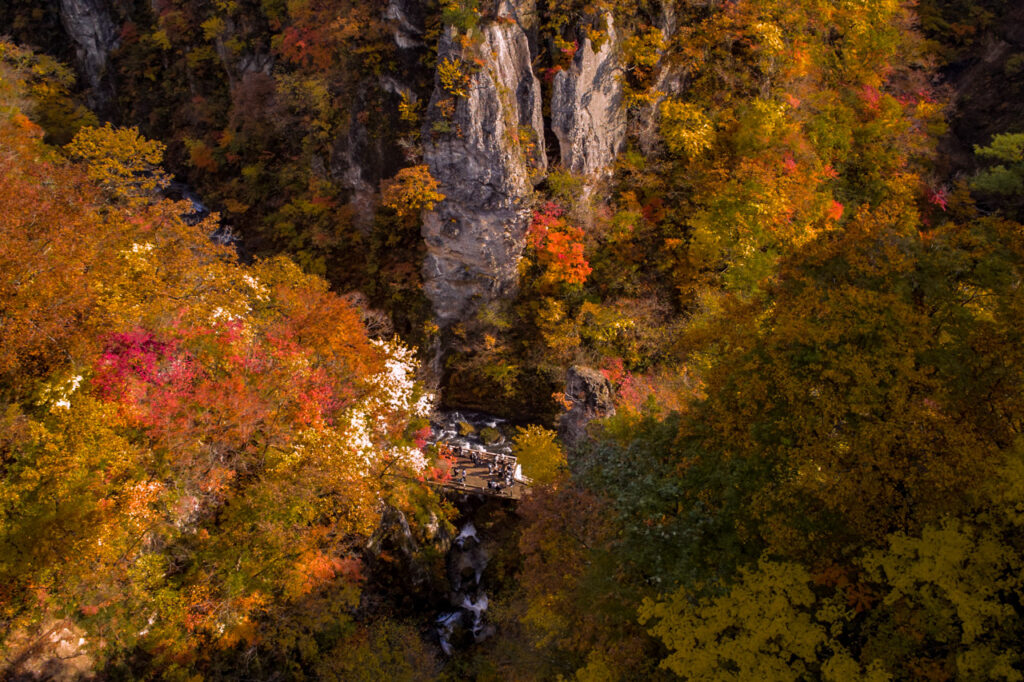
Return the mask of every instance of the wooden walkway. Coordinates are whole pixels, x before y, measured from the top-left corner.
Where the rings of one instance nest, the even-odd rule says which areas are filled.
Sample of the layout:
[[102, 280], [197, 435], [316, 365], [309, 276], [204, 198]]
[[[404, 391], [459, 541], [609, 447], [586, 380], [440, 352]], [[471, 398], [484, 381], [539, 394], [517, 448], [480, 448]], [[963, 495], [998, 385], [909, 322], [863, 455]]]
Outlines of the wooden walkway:
[[438, 445], [442, 462], [447, 462], [449, 468], [439, 477], [427, 482], [434, 485], [451, 490], [517, 500], [529, 493], [528, 481], [514, 479], [517, 460], [514, 456], [470, 449], [441, 442]]

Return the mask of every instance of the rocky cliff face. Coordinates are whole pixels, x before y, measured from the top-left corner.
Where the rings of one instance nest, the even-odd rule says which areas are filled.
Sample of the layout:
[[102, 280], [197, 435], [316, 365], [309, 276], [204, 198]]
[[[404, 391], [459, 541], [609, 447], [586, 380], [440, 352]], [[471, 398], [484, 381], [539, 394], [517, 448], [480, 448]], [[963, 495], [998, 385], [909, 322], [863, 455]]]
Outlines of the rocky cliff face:
[[[630, 121], [631, 131], [636, 140], [641, 151], [646, 155], [656, 154], [662, 143], [658, 131], [658, 110], [668, 93], [682, 93], [686, 91], [688, 74], [687, 70], [678, 65], [675, 60], [665, 60], [666, 50], [661, 48], [658, 52], [658, 61], [655, 67], [654, 83], [651, 92], [660, 94], [633, 114]], [[664, 3], [657, 25], [662, 34], [665, 45], [671, 45], [678, 29], [678, 21], [671, 3]]]
[[973, 172], [977, 170], [977, 161], [973, 153], [973, 145], [988, 145], [995, 134], [1024, 130], [1024, 109], [1021, 105], [1024, 90], [1024, 3], [1007, 3], [990, 27], [975, 39], [975, 45], [962, 59], [943, 68], [943, 75], [950, 86], [955, 104], [949, 116], [950, 132], [941, 141], [939, 163], [944, 166], [943, 173], [949, 176], [961, 171]]
[[405, 581], [410, 592], [415, 592], [424, 588], [430, 583], [431, 576], [426, 566], [418, 558], [421, 549], [410, 527], [408, 520], [402, 511], [390, 506], [384, 506], [380, 523], [364, 549], [364, 559], [371, 570], [376, 570], [386, 551], [397, 564], [398, 570], [393, 567], [387, 570], [396, 577]]
[[560, 417], [558, 430], [561, 439], [570, 449], [586, 438], [586, 428], [591, 421], [614, 414], [614, 390], [609, 380], [599, 371], [588, 367], [575, 366], [567, 370], [565, 396], [572, 404], [571, 408]]
[[454, 29], [448, 29], [439, 44], [439, 62], [459, 63], [469, 75], [464, 87], [453, 93], [438, 79], [424, 125], [424, 159], [447, 198], [425, 214], [422, 232], [428, 251], [423, 270], [425, 291], [442, 326], [470, 318], [482, 303], [513, 293], [517, 282], [517, 263], [524, 247], [529, 214], [529, 200], [533, 185], [543, 177], [546, 168], [540, 86], [532, 70], [528, 40], [510, 5], [499, 10], [499, 19], [483, 27], [483, 44], [468, 50], [457, 43]]
[[557, 73], [552, 84], [551, 127], [559, 141], [561, 162], [565, 168], [575, 173], [591, 176], [600, 175], [609, 169], [625, 140], [626, 128], [626, 116], [622, 105], [623, 95], [619, 74], [620, 66], [617, 56], [618, 39], [611, 14], [606, 17], [608, 37], [596, 52], [588, 37], [577, 52], [570, 69]]
[[330, 173], [349, 193], [349, 204], [353, 211], [353, 220], [356, 227], [365, 232], [371, 229], [376, 203], [376, 193], [381, 181], [392, 176], [409, 161], [398, 137], [389, 133], [400, 129], [399, 108], [403, 95], [410, 101], [416, 102], [416, 97], [411, 88], [388, 76], [382, 76], [375, 83], [367, 80], [360, 88], [352, 104], [352, 112], [346, 133], [336, 140], [330, 161]]
[[411, 151], [395, 132], [401, 130], [399, 107], [403, 99], [415, 106], [420, 101], [413, 85], [418, 80], [422, 69], [420, 63], [426, 48], [423, 38], [426, 7], [420, 0], [389, 0], [380, 15], [389, 28], [396, 50], [397, 68], [391, 73], [364, 79], [353, 100], [346, 132], [336, 140], [330, 161], [330, 175], [346, 190], [355, 226], [366, 234], [371, 230], [376, 207], [377, 193], [381, 181], [392, 176], [409, 163], [412, 157]]
[[84, 83], [88, 90], [87, 100], [90, 107], [103, 113], [112, 102], [114, 94], [113, 81], [107, 72], [109, 56], [117, 43], [117, 33], [106, 3], [102, 0], [60, 0], [59, 5], [61, 21], [75, 48], [76, 62]]
[[389, 0], [384, 11], [384, 19], [390, 23], [394, 42], [399, 49], [408, 50], [415, 50], [424, 46], [422, 39], [424, 31], [422, 13], [423, 9], [422, 5], [412, 0]]

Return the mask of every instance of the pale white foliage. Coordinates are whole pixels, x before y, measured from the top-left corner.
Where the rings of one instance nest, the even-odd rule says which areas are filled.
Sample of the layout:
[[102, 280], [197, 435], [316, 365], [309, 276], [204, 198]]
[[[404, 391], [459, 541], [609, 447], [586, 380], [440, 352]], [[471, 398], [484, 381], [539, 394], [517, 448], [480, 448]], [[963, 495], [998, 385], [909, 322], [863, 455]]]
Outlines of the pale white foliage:
[[412, 447], [392, 448], [387, 445], [391, 430], [411, 417], [427, 417], [433, 409], [433, 396], [429, 393], [421, 394], [414, 380], [418, 364], [413, 350], [396, 341], [373, 340], [372, 344], [382, 351], [385, 357], [384, 370], [370, 378], [368, 383], [372, 387], [368, 396], [358, 405], [349, 410], [344, 435], [348, 445], [369, 466], [382, 455], [397, 459], [412, 470], [421, 471], [427, 466], [427, 459], [420, 450]]
[[353, 409], [350, 413], [347, 427], [344, 432], [346, 440], [350, 448], [361, 456], [368, 465], [372, 460], [376, 449], [368, 426], [368, 422], [365, 412], [359, 409]]
[[255, 296], [256, 300], [263, 301], [269, 300], [268, 291], [267, 287], [260, 282], [256, 277], [247, 274], [242, 277], [242, 279], [246, 285], [250, 288]]
[[391, 450], [391, 455], [398, 459], [411, 468], [416, 471], [422, 471], [427, 467], [428, 463], [425, 455], [420, 449], [413, 447], [404, 447]]
[[387, 406], [393, 410], [401, 410], [408, 409], [414, 387], [412, 376], [415, 370], [415, 360], [411, 350], [396, 342], [387, 342], [380, 340], [372, 340], [371, 343], [383, 351], [386, 357], [385, 364], [385, 371], [374, 376], [371, 383], [379, 389], [381, 395]]
[[120, 250], [119, 255], [127, 261], [131, 267], [140, 268], [144, 268], [151, 267], [150, 259], [155, 247], [152, 243], [146, 242], [144, 243], [133, 243], [130, 248]]
[[231, 321], [241, 319], [241, 315], [236, 314], [221, 307], [216, 307], [211, 314], [211, 322], [215, 322], [219, 320]]
[[434, 395], [425, 391], [419, 398], [413, 408], [414, 415], [420, 417], [427, 417], [434, 411]]
[[79, 387], [83, 379], [82, 375], [73, 375], [68, 378], [60, 382], [49, 382], [42, 385], [40, 393], [40, 397], [36, 404], [41, 405], [50, 404], [51, 411], [55, 411], [59, 409], [66, 410], [71, 408], [70, 397]]

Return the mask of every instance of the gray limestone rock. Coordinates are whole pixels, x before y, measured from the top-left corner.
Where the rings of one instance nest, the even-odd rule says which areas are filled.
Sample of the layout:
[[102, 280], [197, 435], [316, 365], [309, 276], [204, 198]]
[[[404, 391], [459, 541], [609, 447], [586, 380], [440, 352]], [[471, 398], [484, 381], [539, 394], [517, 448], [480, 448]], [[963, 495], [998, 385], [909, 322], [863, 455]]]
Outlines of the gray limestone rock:
[[248, 74], [259, 73], [268, 76], [272, 73], [275, 61], [273, 55], [262, 52], [246, 53], [240, 57], [237, 64], [237, 71], [243, 76]]
[[364, 558], [371, 567], [378, 565], [385, 551], [398, 561], [401, 569], [397, 574], [406, 580], [411, 591], [415, 591], [429, 584], [431, 577], [429, 572], [422, 562], [418, 560], [420, 546], [413, 534], [405, 514], [398, 509], [386, 504], [382, 512], [381, 521], [364, 548]]
[[624, 143], [626, 131], [626, 116], [623, 106], [623, 93], [619, 73], [621, 68], [617, 56], [618, 39], [610, 13], [606, 18], [608, 36], [596, 53], [588, 37], [577, 52], [569, 69], [556, 74], [552, 83], [551, 126], [559, 142], [562, 166], [574, 173], [595, 176], [607, 172]]
[[608, 416], [614, 413], [614, 390], [609, 380], [599, 371], [588, 367], [574, 366], [567, 371], [565, 395], [572, 404], [571, 408], [561, 416], [558, 429], [560, 438], [570, 448], [581, 442], [586, 436], [586, 427], [592, 420]]
[[403, 94], [411, 101], [415, 101], [415, 96], [411, 89], [390, 77], [383, 77], [376, 83], [365, 81], [357, 92], [352, 105], [353, 112], [345, 134], [336, 139], [329, 163], [331, 177], [347, 190], [354, 226], [366, 233], [371, 229], [376, 203], [376, 194], [381, 181], [392, 176], [408, 162], [407, 155], [400, 139], [386, 132], [400, 129], [398, 108]]
[[474, 53], [484, 64], [473, 67], [471, 55], [463, 56], [450, 28], [439, 42], [439, 60], [458, 60], [470, 74], [464, 96], [450, 94], [437, 82], [424, 125], [424, 158], [446, 199], [424, 214], [422, 232], [428, 251], [423, 270], [426, 293], [442, 326], [470, 318], [482, 303], [514, 293], [517, 282], [517, 263], [524, 247], [532, 186], [542, 178], [546, 169], [539, 82], [533, 74], [527, 37], [516, 21], [504, 19], [483, 26], [484, 43]]
[[[632, 133], [635, 137], [642, 152], [646, 155], [654, 155], [663, 143], [658, 131], [659, 107], [666, 97], [683, 94], [688, 86], [687, 71], [671, 60], [664, 59], [665, 51], [661, 49], [655, 71], [655, 81], [651, 90], [662, 94], [636, 112], [631, 118]], [[670, 44], [678, 28], [678, 20], [671, 4], [666, 3], [662, 9], [662, 14], [658, 22], [658, 26], [662, 33], [666, 45]]]
[[389, 0], [384, 11], [384, 18], [390, 25], [394, 42], [401, 49], [414, 49], [423, 47], [422, 37], [424, 32], [421, 20], [418, 15], [422, 10], [419, 3], [414, 0]]
[[113, 81], [107, 72], [108, 61], [110, 53], [117, 45], [118, 37], [116, 29], [105, 2], [101, 0], [60, 0], [59, 4], [61, 21], [75, 48], [77, 66], [88, 89], [87, 99], [91, 108], [102, 110], [111, 104], [114, 94]]

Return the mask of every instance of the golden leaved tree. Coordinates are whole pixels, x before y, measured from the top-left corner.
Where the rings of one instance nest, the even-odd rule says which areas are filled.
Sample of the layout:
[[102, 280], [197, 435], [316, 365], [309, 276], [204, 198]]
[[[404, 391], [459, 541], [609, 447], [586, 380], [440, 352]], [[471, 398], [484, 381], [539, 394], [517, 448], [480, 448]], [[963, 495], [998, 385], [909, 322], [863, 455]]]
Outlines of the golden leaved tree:
[[[362, 637], [352, 619], [364, 578], [360, 548], [378, 524], [381, 502], [408, 509], [434, 503], [414, 479], [427, 463], [412, 435], [424, 426], [431, 399], [415, 382], [413, 352], [397, 343], [369, 341], [354, 308], [284, 257], [242, 266], [231, 249], [210, 242], [211, 221], [188, 226], [177, 203], [154, 200], [160, 146], [115, 128], [85, 129], [67, 149], [85, 163], [74, 165], [41, 143], [41, 131], [19, 113], [0, 113], [0, 265], [0, 393], [6, 402], [0, 420], [0, 622], [5, 633], [27, 633], [52, 618], [67, 618], [85, 630], [88, 651], [98, 664], [131, 670], [133, 652], [145, 651], [153, 670], [169, 675], [230, 660], [236, 648], [262, 647], [275, 665], [317, 665], [323, 649], [344, 651], [343, 641]], [[6, 661], [22, 661], [21, 650], [2, 650]]]

